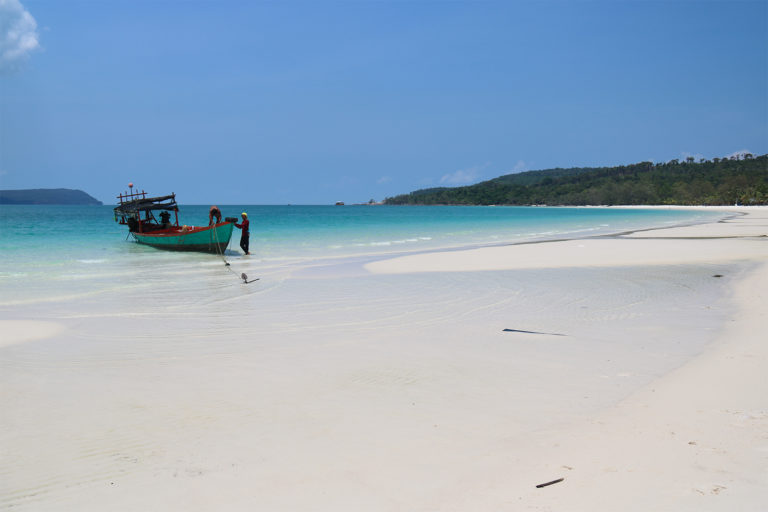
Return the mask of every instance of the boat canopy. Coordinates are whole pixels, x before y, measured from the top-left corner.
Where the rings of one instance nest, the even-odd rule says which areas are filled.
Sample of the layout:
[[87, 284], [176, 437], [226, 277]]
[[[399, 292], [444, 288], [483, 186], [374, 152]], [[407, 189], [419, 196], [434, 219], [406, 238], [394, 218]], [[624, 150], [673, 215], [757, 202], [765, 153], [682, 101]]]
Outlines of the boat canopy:
[[[172, 226], [178, 226], [178, 208], [174, 193], [165, 196], [147, 197], [146, 191], [136, 192], [130, 183], [131, 191], [117, 196], [119, 203], [114, 209], [115, 221], [124, 225], [128, 225], [131, 232], [145, 233], [166, 229]], [[171, 223], [169, 211], [174, 212], [175, 221]], [[159, 220], [155, 218], [153, 211], [160, 211]]]
[[159, 210], [172, 211], [178, 211], [177, 205], [174, 194], [169, 195], [151, 198], [142, 197], [135, 199], [131, 199], [123, 201], [121, 197], [121, 203], [113, 209], [117, 215], [126, 215], [137, 214], [142, 212]]

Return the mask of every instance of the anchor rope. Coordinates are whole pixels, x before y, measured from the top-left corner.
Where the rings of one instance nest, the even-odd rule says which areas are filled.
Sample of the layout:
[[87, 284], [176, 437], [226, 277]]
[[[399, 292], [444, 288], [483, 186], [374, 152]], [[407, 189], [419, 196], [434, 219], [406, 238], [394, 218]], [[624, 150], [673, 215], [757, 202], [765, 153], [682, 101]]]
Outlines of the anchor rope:
[[[222, 259], [226, 267], [226, 269], [232, 273], [247, 284], [248, 282], [245, 274], [238, 275], [231, 267], [230, 263], [226, 259], [221, 249], [221, 245], [218, 238], [218, 234], [214, 223], [214, 227], [212, 229], [215, 240], [215, 244], [216, 250], [218, 254]], [[227, 247], [227, 249], [231, 241], [231, 237]]]

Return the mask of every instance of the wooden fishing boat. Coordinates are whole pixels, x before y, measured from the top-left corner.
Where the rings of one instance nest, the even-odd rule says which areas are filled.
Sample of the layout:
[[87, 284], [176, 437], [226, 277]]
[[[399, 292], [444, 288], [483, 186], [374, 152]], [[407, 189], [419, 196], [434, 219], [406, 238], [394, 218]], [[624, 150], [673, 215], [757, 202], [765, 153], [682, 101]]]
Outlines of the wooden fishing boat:
[[[179, 225], [178, 208], [174, 194], [157, 197], [146, 197], [146, 192], [134, 192], [133, 184], [129, 184], [131, 191], [117, 196], [119, 203], [114, 209], [115, 221], [128, 226], [130, 234], [136, 242], [161, 249], [187, 251], [198, 251], [222, 254], [228, 246], [236, 218], [226, 218], [224, 222], [215, 223], [209, 226], [197, 226]], [[171, 212], [174, 218], [171, 222]], [[155, 212], [159, 212], [156, 218]]]

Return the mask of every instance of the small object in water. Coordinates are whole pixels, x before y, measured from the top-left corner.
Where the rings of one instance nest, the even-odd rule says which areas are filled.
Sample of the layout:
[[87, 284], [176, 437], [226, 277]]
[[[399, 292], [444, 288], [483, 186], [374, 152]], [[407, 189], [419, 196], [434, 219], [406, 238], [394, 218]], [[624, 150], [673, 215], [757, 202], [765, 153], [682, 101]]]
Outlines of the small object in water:
[[561, 478], [548, 482], [536, 485], [536, 488], [541, 488], [557, 483], [561, 482], [565, 479], [564, 478]]
[[517, 333], [534, 334], [546, 335], [557, 336], [565, 336], [564, 334], [552, 333], [533, 331], [522, 330], [505, 328], [502, 332], [513, 332]]
[[247, 274], [243, 273], [240, 276], [244, 283], [244, 284], [248, 284], [260, 280], [260, 278], [256, 278], [249, 280]]
[[720, 274], [716, 274], [711, 277], [720, 278], [724, 276]]

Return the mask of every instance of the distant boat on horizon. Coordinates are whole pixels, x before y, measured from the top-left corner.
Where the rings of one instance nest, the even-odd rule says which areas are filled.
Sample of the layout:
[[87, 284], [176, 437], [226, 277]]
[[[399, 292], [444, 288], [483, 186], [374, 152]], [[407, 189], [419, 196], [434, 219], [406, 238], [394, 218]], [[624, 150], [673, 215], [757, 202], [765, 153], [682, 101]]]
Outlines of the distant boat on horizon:
[[343, 206], [346, 204], [342, 201], [338, 201], [334, 204], [337, 206]]

